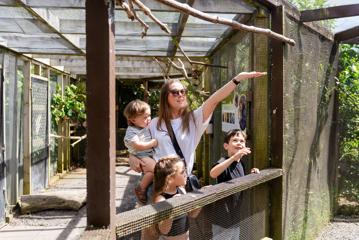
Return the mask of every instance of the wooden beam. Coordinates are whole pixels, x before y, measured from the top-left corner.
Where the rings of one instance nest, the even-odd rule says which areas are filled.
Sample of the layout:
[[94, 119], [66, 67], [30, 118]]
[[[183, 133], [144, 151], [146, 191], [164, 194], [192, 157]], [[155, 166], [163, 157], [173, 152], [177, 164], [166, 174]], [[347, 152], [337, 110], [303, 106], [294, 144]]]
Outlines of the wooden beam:
[[115, 180], [116, 182], [115, 171], [116, 146], [115, 137], [116, 130], [115, 117], [115, 88], [115, 51], [114, 20], [115, 16], [114, 12], [115, 0], [109, 0], [107, 1], [86, 1], [86, 30], [87, 40], [86, 44], [87, 76], [87, 152], [86, 151], [87, 160], [86, 164], [87, 170], [87, 226], [92, 225], [97, 228], [109, 228], [110, 230], [112, 239], [115, 239], [114, 231], [114, 224], [116, 211], [115, 200]]
[[116, 229], [117, 237], [125, 236], [150, 226], [170, 217], [173, 218], [187, 213], [192, 210], [202, 207], [231, 195], [259, 185], [272, 180], [278, 178], [282, 175], [282, 169], [263, 169], [260, 174], [252, 174], [226, 182], [203, 188], [197, 192], [193, 192], [152, 205], [148, 205], [132, 210], [121, 213], [116, 216]]
[[344, 5], [324, 8], [311, 10], [305, 10], [300, 12], [300, 21], [304, 22], [308, 22], [322, 20], [323, 20], [346, 17], [357, 16], [359, 15], [359, 4], [353, 4], [349, 5]]
[[[270, 139], [271, 167], [282, 168], [283, 164], [283, 107], [284, 57], [284, 44], [276, 39], [271, 39], [270, 42], [271, 53], [270, 60], [271, 61], [270, 66], [270, 94], [271, 98], [270, 105], [271, 120]], [[271, 202], [270, 221], [271, 225], [270, 230], [270, 237], [274, 239], [285, 239], [283, 232], [284, 228], [283, 209], [283, 183], [282, 178], [274, 180], [270, 185], [271, 186], [270, 195]], [[280, 34], [284, 34], [285, 14], [283, 5], [272, 9], [271, 14], [272, 15], [271, 22], [272, 30]]]
[[339, 42], [349, 40], [354, 38], [359, 37], [359, 26], [357, 26], [343, 31], [341, 32], [336, 33], [334, 37], [334, 40], [339, 41]]
[[359, 36], [348, 40], [342, 41], [342, 43], [349, 44], [359, 44]]
[[[224, 13], [251, 13], [256, 9], [244, 3], [246, 1], [228, 0], [215, 1], [201, 0], [197, 0], [197, 4], [193, 6], [198, 10], [207, 12]], [[80, 9], [85, 9], [85, 0], [30, 0], [23, 0], [29, 7], [40, 8], [53, 8]], [[155, 0], [141, 0], [145, 5], [151, 9], [151, 11], [163, 11], [174, 12], [175, 10], [162, 4], [158, 4]], [[8, 6], [15, 6], [9, 2], [4, 4]], [[119, 6], [115, 9], [121, 9]], [[186, 1], [180, 0], [181, 3]]]
[[[176, 29], [172, 29], [173, 34], [174, 32], [174, 37], [171, 38], [173, 39], [169, 41], [167, 54], [170, 59], [173, 60], [176, 55], [178, 48], [178, 44], [180, 44], [183, 32], [189, 17], [189, 15], [184, 13], [181, 13], [177, 24]], [[195, 0], [186, 0], [186, 2], [189, 6], [193, 6]], [[167, 67], [166, 74], [168, 75], [169, 71], [170, 72], [172, 65], [173, 64], [168, 64]]]
[[24, 118], [24, 142], [23, 140], [24, 148], [24, 154], [23, 169], [24, 173], [23, 186], [23, 194], [31, 194], [31, 117], [32, 119], [31, 112], [31, 90], [30, 67], [30, 61], [25, 61], [24, 64]]
[[59, 27], [59, 20], [57, 16], [52, 15], [50, 11], [46, 9], [34, 9], [25, 4], [22, 0], [13, 0], [18, 4], [26, 10], [36, 19], [45, 24], [56, 34], [66, 42], [77, 52], [80, 54], [85, 54], [85, 52], [77, 45], [76, 44], [61, 33]]

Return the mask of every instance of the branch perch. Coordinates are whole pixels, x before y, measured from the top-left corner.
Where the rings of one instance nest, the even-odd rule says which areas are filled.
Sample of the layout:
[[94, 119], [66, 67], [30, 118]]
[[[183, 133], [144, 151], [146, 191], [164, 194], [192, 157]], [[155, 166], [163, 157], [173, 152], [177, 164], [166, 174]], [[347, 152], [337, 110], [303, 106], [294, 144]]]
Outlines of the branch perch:
[[269, 29], [259, 28], [260, 27], [249, 26], [245, 25], [233, 20], [230, 20], [202, 12], [196, 9], [191, 7], [187, 4], [183, 3], [183, 4], [178, 2], [174, 0], [155, 0], [168, 6], [176, 9], [183, 13], [199, 18], [203, 20], [211, 22], [217, 24], [221, 24], [229, 26], [235, 29], [251, 32], [263, 34], [273, 38], [287, 43], [293, 46], [295, 45], [295, 41], [280, 34], [274, 32]]
[[153, 59], [157, 62], [161, 69], [163, 74], [163, 77], [165, 81], [170, 80], [170, 76], [169, 78], [168, 73], [166, 73], [166, 69], [161, 65], [160, 61], [162, 62], [161, 60], [156, 57], [153, 57]]
[[177, 58], [177, 59], [181, 66], [176, 65], [170, 58], [167, 58], [168, 62], [178, 70], [182, 72], [182, 73], [186, 79], [187, 80], [189, 81], [189, 78], [187, 72], [183, 63], [180, 58]]
[[159, 25], [161, 29], [170, 35], [171, 35], [171, 31], [169, 29], [166, 24], [164, 24], [152, 14], [151, 10], [140, 1], [138, 0], [132, 0], [144, 13], [144, 14], [148, 16], [155, 22]]
[[141, 38], [145, 37], [147, 34], [147, 30], [149, 29], [149, 25], [148, 25], [137, 15], [135, 10], [133, 6], [132, 0], [129, 0], [129, 7], [131, 11], [132, 13], [133, 11], [134, 18], [138, 20], [139, 23], [143, 26], [143, 30], [141, 36]]

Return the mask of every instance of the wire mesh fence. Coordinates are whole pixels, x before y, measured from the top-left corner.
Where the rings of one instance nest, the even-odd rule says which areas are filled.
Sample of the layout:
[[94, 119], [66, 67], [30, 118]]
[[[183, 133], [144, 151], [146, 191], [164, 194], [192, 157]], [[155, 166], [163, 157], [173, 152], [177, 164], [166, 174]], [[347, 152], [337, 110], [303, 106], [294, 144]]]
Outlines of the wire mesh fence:
[[268, 219], [269, 211], [269, 202], [262, 199], [258, 200], [262, 206], [258, 205], [255, 201], [259, 198], [258, 193], [259, 189], [265, 189], [269, 192], [269, 185], [265, 183], [282, 175], [281, 169], [267, 169], [258, 174], [253, 174], [237, 179], [216, 185], [203, 188], [197, 192], [193, 192], [155, 204], [146, 205], [117, 215], [116, 233], [118, 239], [150, 239], [199, 239], [203, 240], [208, 239], [260, 239], [268, 236], [269, 223]]

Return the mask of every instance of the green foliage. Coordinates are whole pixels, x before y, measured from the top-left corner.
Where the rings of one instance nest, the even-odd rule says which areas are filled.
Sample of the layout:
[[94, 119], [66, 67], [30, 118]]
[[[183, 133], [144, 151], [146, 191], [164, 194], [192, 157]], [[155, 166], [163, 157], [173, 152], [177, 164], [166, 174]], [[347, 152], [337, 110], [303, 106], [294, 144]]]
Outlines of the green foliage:
[[181, 80], [182, 84], [186, 87], [188, 91], [187, 95], [188, 103], [190, 107], [192, 110], [196, 109], [201, 106], [204, 100], [204, 97], [197, 91], [197, 87], [193, 84], [191, 84], [191, 82], [185, 80]]
[[57, 124], [61, 120], [66, 119], [70, 119], [71, 122], [78, 122], [83, 123], [86, 119], [85, 102], [86, 98], [85, 89], [84, 85], [77, 86], [73, 84], [71, 84], [65, 87], [64, 93], [62, 96], [61, 86], [59, 85], [56, 86], [56, 91], [52, 98], [51, 107], [52, 118]]
[[[123, 111], [126, 105], [132, 100], [137, 99], [144, 100], [144, 93], [145, 89], [143, 84], [136, 84], [126, 85], [122, 82], [118, 98], [119, 100], [119, 116], [120, 122], [126, 122], [122, 115], [123, 115]], [[195, 109], [199, 107], [203, 103], [204, 99], [197, 90], [195, 86], [185, 80], [181, 80], [182, 84], [186, 87], [188, 91], [187, 96], [189, 103], [191, 109]], [[159, 109], [160, 87], [159, 89], [151, 89], [148, 93], [149, 97], [148, 102], [151, 107], [151, 113], [152, 117], [156, 117]]]
[[[289, 0], [289, 2], [295, 5], [300, 11], [305, 10], [310, 10], [315, 9], [328, 7], [327, 2], [327, 0]], [[319, 21], [321, 25], [330, 29], [334, 29], [334, 20], [322, 20], [324, 21]]]
[[340, 147], [340, 163], [341, 169], [340, 190], [339, 195], [349, 200], [359, 202], [359, 45], [341, 45], [340, 50], [341, 54], [339, 66], [341, 70], [338, 81], [339, 96], [340, 132], [341, 136]]

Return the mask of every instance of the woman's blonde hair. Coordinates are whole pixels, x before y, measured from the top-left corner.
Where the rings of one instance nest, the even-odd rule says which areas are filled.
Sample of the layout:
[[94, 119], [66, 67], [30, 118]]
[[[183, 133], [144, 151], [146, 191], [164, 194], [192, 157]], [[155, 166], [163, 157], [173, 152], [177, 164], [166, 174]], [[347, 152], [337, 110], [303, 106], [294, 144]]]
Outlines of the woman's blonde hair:
[[[170, 92], [170, 87], [173, 83], [178, 82], [182, 84], [183, 85], [179, 80], [169, 80], [162, 86], [160, 94], [160, 100], [158, 117], [157, 128], [160, 131], [164, 131], [161, 127], [162, 122], [164, 122], [167, 129], [169, 129], [170, 123], [172, 117], [170, 107], [168, 103], [168, 96]], [[181, 114], [182, 122], [182, 130], [188, 132], [190, 124], [189, 125], [190, 120], [194, 121], [193, 113], [190, 109], [188, 105], [183, 110]], [[168, 133], [171, 135], [171, 132]]]
[[178, 162], [184, 161], [182, 159], [177, 156], [167, 156], [169, 157], [164, 157], [159, 160], [156, 164], [154, 169], [153, 190], [153, 199], [154, 199], [158, 196], [163, 193], [168, 185], [169, 178], [175, 175], [177, 171], [177, 170], [175, 166]]

